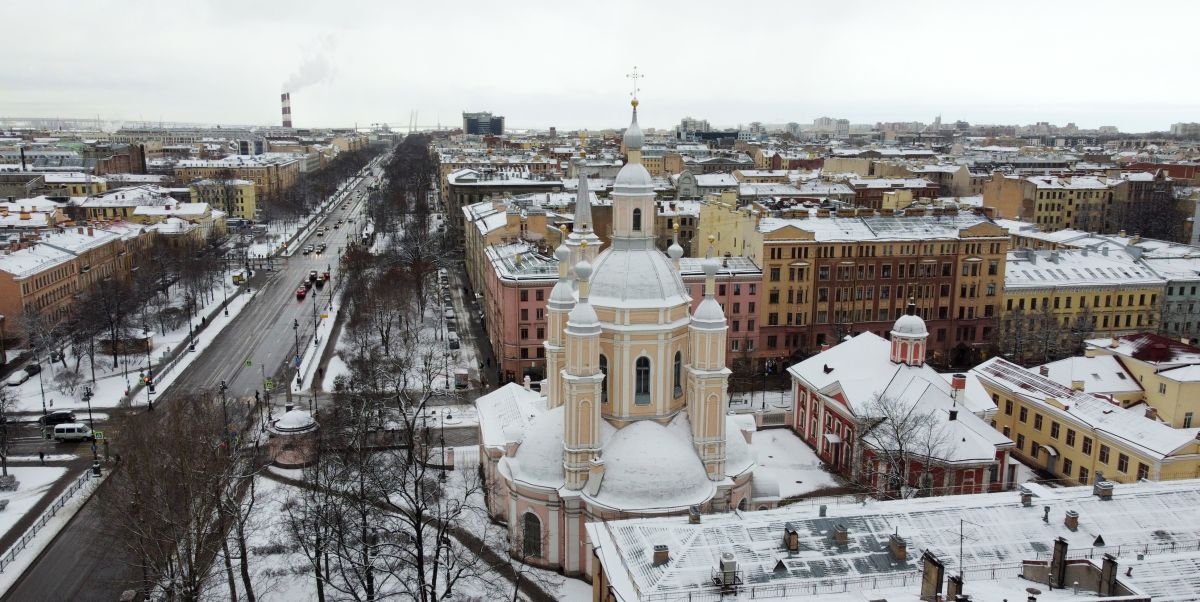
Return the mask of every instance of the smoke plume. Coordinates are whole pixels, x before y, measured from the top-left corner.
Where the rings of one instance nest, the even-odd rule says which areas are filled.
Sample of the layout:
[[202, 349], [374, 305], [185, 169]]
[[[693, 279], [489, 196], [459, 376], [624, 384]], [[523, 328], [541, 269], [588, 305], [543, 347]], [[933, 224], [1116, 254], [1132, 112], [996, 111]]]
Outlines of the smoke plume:
[[309, 86], [319, 83], [332, 77], [334, 69], [329, 57], [335, 47], [334, 38], [327, 36], [315, 41], [304, 49], [301, 62], [297, 68], [283, 83], [281, 92], [295, 92]]

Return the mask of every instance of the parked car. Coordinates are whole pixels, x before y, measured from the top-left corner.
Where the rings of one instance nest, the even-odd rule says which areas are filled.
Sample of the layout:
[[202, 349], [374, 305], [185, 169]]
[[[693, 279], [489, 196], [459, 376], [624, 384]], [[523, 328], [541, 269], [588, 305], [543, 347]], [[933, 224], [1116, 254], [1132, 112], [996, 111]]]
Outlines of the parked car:
[[19, 386], [28, 380], [31, 375], [27, 372], [23, 370], [18, 370], [13, 373], [6, 381], [9, 386]]
[[307, 294], [307, 289], [303, 287], [296, 289], [295, 295], [298, 300], [304, 300]]
[[318, 272], [315, 270], [310, 270], [308, 277], [309, 281], [313, 281], [314, 283], [318, 278]]
[[51, 412], [38, 418], [37, 423], [42, 427], [53, 426], [66, 423], [72, 423], [76, 421], [76, 417], [74, 413], [70, 411], [62, 410]]
[[24, 367], [24, 371], [31, 376], [38, 374], [42, 371], [42, 367], [38, 364], [30, 364]]
[[54, 426], [53, 437], [58, 442], [91, 440], [93, 436], [91, 429], [87, 425], [80, 423], [65, 423]]
[[305, 290], [309, 290], [312, 288], [313, 284], [314, 281], [308, 280], [304, 280], [301, 285]]

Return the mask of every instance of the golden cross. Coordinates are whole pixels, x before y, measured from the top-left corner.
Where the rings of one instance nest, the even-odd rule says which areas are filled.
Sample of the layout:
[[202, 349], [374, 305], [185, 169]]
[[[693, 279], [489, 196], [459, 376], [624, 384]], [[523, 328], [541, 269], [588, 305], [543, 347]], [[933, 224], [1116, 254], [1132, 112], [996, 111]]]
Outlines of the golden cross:
[[638, 73], [636, 65], [634, 66], [633, 71], [625, 76], [632, 80], [633, 86], [631, 94], [632, 97], [637, 98], [637, 93], [641, 90], [638, 86], [638, 80], [644, 78], [645, 76]]

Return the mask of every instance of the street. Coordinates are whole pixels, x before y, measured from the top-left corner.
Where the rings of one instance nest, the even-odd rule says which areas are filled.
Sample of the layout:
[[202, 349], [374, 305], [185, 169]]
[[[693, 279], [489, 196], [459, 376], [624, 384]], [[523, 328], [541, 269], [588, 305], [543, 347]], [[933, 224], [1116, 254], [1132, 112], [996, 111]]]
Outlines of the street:
[[[348, 222], [333, 230], [336, 220], [351, 220], [360, 214], [366, 200], [357, 197], [365, 189], [367, 180], [362, 178], [350, 194], [349, 210], [334, 204], [320, 224], [330, 228], [322, 238], [315, 232], [294, 241], [295, 255], [274, 260], [274, 272], [260, 272], [250, 281], [256, 296], [166, 390], [161, 389], [156, 409], [170, 404], [173, 398], [191, 392], [216, 388], [223, 379], [228, 385], [228, 396], [240, 399], [252, 398], [256, 389], [262, 389], [264, 372], [270, 378], [294, 355], [297, 337], [300, 345], [312, 345], [313, 314], [327, 308], [338, 279], [339, 250], [360, 234]], [[121, 548], [114, 546], [101, 527], [105, 523], [97, 497], [93, 495], [23, 576], [9, 590], [2, 600], [116, 600], [124, 590], [135, 585], [139, 576]], [[69, 449], [80, 456], [81, 465], [90, 460], [90, 444], [58, 445], [34, 440], [23, 426], [13, 455], [33, 455], [50, 445], [57, 454]], [[296, 300], [295, 291], [312, 270], [331, 272], [331, 281], [322, 288], [313, 287], [305, 300]], [[323, 253], [301, 254], [300, 247], [325, 241], [329, 248]], [[78, 418], [86, 421], [86, 413], [76, 413]]]

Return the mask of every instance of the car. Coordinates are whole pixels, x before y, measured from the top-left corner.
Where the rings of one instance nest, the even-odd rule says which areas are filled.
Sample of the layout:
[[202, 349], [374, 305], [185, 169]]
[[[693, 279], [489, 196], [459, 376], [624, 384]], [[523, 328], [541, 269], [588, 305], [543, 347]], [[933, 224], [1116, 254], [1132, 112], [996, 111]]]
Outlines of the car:
[[74, 423], [66, 423], [55, 425], [53, 432], [53, 437], [57, 442], [92, 440], [93, 436], [91, 429], [86, 424]]
[[71, 423], [76, 421], [76, 416], [72, 411], [61, 410], [48, 413], [38, 418], [37, 422], [41, 427], [52, 426], [65, 423]]
[[444, 319], [448, 321], [456, 320], [456, 316], [454, 310], [447, 308], [444, 312]]
[[307, 289], [303, 287], [296, 289], [295, 295], [298, 300], [304, 300], [307, 294]]
[[314, 246], [312, 245], [306, 245], [303, 249], [303, 255], [307, 255], [313, 252], [314, 250]]
[[308, 280], [311, 281], [315, 282], [318, 278], [318, 272], [315, 270], [310, 270], [308, 277]]
[[449, 342], [449, 349], [453, 350], [457, 350], [460, 349], [460, 342], [456, 339], [451, 339]]
[[319, 243], [321, 244], [317, 245], [316, 251], [319, 253], [323, 253], [327, 248], [327, 244], [325, 243]]
[[42, 367], [38, 364], [31, 364], [24, 367], [24, 371], [31, 376], [38, 374], [42, 371]]
[[18, 370], [13, 373], [6, 381], [9, 386], [18, 386], [30, 379], [30, 374], [23, 370]]
[[322, 273], [322, 277], [321, 279], [327, 282], [331, 279], [330, 271], [326, 271]]
[[312, 288], [314, 281], [309, 280], [305, 280], [304, 282], [303, 280], [302, 286], [305, 290], [309, 290]]

